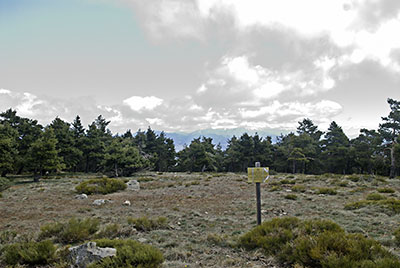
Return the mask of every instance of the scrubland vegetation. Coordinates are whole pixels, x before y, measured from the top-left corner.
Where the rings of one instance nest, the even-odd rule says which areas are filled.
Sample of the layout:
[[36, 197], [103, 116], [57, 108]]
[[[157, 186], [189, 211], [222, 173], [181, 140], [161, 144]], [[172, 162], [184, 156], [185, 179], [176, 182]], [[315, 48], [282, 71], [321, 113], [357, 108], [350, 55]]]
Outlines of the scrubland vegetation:
[[[36, 184], [28, 177], [13, 177], [14, 183], [3, 191], [3, 197], [0, 201], [0, 266], [10, 265], [32, 267], [69, 267], [68, 248], [93, 240], [100, 246], [117, 248], [118, 256], [105, 258], [103, 262], [94, 263], [91, 267], [123, 267], [128, 263], [135, 267], [191, 267], [399, 267], [400, 246], [400, 180], [373, 175], [343, 175], [333, 174], [313, 175], [276, 173], [261, 187], [263, 225], [256, 227], [255, 185], [247, 182], [247, 176], [243, 173], [176, 173], [146, 172], [119, 179], [122, 183], [134, 179], [141, 182], [140, 191], [120, 190], [110, 193], [93, 193], [86, 199], [76, 199], [78, 185], [84, 182], [103, 180], [100, 174], [65, 175], [49, 176]], [[100, 198], [109, 200], [101, 206], [94, 205], [93, 201]], [[131, 202], [130, 206], [123, 205], [126, 200]]]

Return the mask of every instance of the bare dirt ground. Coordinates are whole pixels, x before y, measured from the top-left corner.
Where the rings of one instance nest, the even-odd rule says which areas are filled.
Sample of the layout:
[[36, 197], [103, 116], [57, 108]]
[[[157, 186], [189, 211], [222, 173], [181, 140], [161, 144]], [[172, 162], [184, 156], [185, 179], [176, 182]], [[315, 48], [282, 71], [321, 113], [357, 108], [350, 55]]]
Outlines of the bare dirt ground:
[[[131, 178], [140, 181], [141, 187], [140, 191], [131, 191], [127, 190], [107, 195], [92, 195], [86, 200], [75, 199], [75, 186], [89, 176], [67, 176], [42, 180], [38, 183], [25, 182], [15, 185], [3, 192], [3, 196], [0, 200], [0, 233], [10, 229], [22, 235], [33, 236], [38, 233], [41, 225], [55, 221], [66, 222], [72, 217], [81, 218], [95, 217], [100, 219], [102, 225], [117, 223], [124, 228], [132, 228], [127, 221], [128, 217], [157, 217], [162, 216], [168, 218], [168, 228], [146, 232], [132, 232], [130, 238], [143, 241], [156, 247], [163, 252], [165, 259], [163, 267], [279, 267], [272, 258], [268, 258], [258, 251], [249, 252], [232, 246], [239, 237], [256, 225], [256, 212], [255, 185], [248, 183], [246, 174], [220, 173], [143, 173]], [[272, 177], [261, 186], [263, 221], [276, 217], [293, 216], [301, 218], [317, 218], [330, 219], [341, 225], [348, 232], [357, 232], [377, 240], [399, 256], [399, 252], [393, 241], [393, 231], [399, 227], [400, 215], [383, 209], [377, 205], [354, 210], [344, 210], [345, 204], [365, 199], [368, 194], [377, 192], [378, 187], [392, 188], [396, 192], [380, 194], [389, 197], [399, 198], [400, 179], [390, 180], [384, 177], [325, 175], [320, 176], [279, 174]], [[318, 194], [319, 187], [328, 187], [337, 190], [337, 195]], [[98, 206], [92, 204], [95, 199], [107, 199], [113, 202]], [[131, 206], [123, 206], [124, 200], [130, 200]], [[287, 199], [289, 194], [295, 194], [295, 200]]]

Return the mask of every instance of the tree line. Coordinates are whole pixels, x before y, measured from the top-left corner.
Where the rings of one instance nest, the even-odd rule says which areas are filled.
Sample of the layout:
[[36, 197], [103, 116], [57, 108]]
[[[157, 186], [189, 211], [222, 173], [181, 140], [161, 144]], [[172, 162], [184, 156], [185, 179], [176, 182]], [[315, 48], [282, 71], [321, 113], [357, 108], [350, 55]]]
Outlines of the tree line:
[[0, 172], [2, 176], [12, 174], [33, 173], [36, 180], [48, 172], [68, 171], [73, 172], [101, 172], [116, 176], [128, 176], [140, 170], [201, 172], [205, 171], [228, 172], [243, 172], [256, 161], [278, 172], [285, 172], [315, 174], [330, 173], [350, 174], [355, 173], [384, 175], [394, 177], [400, 173], [400, 101], [388, 99], [390, 114], [383, 118], [378, 130], [361, 129], [358, 137], [350, 140], [334, 120], [325, 133], [319, 130], [311, 119], [306, 118], [299, 122], [296, 132], [280, 135], [274, 144], [271, 137], [262, 137], [245, 133], [238, 137], [231, 137], [225, 150], [218, 144], [213, 144], [212, 138], [204, 137], [195, 138], [180, 151], [176, 152], [173, 140], [165, 136], [164, 132], [158, 134], [149, 127], [146, 131], [139, 130], [134, 134], [129, 130], [121, 135], [114, 135], [107, 127], [111, 123], [100, 115], [85, 129], [78, 115], [71, 124], [57, 117], [48, 125], [44, 127], [35, 120], [18, 116], [15, 110], [9, 109], [0, 114]]

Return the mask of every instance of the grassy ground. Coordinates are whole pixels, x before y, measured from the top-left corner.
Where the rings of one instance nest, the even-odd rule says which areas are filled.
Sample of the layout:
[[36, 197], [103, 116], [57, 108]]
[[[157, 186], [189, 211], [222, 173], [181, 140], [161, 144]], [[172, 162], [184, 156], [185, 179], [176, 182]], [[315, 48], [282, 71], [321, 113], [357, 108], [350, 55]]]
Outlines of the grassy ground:
[[[106, 195], [92, 195], [86, 200], [75, 199], [75, 186], [89, 176], [68, 176], [43, 179], [39, 183], [21, 182], [4, 191], [0, 200], [0, 233], [7, 231], [14, 231], [21, 235], [35, 237], [42, 225], [55, 221], [66, 222], [72, 217], [81, 218], [96, 217], [104, 225], [117, 222], [130, 238], [143, 241], [160, 249], [163, 253], [166, 260], [163, 267], [278, 267], [272, 258], [265, 258], [261, 252], [248, 252], [231, 246], [239, 237], [256, 225], [255, 185], [247, 183], [246, 174], [215, 173], [143, 173], [133, 177], [141, 182], [141, 190], [137, 192], [128, 190]], [[268, 182], [261, 186], [263, 220], [285, 216], [296, 216], [300, 218], [317, 218], [330, 219], [341, 225], [348, 232], [357, 232], [377, 240], [399, 256], [399, 251], [394, 244], [393, 233], [400, 223], [400, 211], [375, 204], [351, 210], [345, 209], [345, 205], [356, 201], [365, 200], [370, 193], [378, 193], [378, 189], [391, 188], [395, 193], [379, 193], [389, 198], [399, 199], [400, 179], [390, 180], [386, 178], [363, 175], [342, 176], [329, 174], [320, 176], [279, 174], [270, 178]], [[132, 231], [132, 226], [128, 224], [127, 218], [136, 218], [145, 216], [150, 218], [166, 216], [168, 227], [150, 231]], [[111, 201], [101, 206], [96, 206], [92, 204], [95, 199], [107, 199]], [[131, 206], [123, 206], [125, 200], [131, 201]]]

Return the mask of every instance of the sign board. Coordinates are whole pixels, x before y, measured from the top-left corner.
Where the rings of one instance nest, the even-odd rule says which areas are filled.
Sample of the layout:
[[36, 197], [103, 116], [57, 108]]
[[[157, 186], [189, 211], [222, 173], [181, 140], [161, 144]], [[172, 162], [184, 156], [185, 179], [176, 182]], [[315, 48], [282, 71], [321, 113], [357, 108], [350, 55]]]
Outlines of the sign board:
[[269, 168], [267, 167], [256, 167], [254, 168], [248, 168], [248, 182], [253, 182], [258, 183], [265, 182], [269, 177]]

